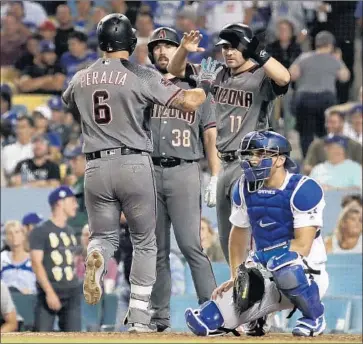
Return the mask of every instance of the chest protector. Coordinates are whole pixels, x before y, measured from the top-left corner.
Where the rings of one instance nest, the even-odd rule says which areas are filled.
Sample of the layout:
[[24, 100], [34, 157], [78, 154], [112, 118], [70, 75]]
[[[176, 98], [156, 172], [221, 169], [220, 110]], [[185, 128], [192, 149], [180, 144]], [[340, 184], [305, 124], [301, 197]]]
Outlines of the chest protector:
[[303, 176], [299, 174], [292, 175], [284, 190], [272, 189], [261, 189], [256, 192], [250, 193], [247, 189], [246, 183], [243, 189], [245, 201], [255, 243], [257, 250], [264, 249], [294, 238], [293, 215], [291, 210], [290, 199], [297, 185]]

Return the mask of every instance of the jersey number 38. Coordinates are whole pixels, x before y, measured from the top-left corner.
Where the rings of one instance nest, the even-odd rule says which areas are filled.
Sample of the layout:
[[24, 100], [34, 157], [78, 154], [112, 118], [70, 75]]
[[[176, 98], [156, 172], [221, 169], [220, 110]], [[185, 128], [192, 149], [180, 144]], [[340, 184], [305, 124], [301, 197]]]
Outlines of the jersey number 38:
[[190, 147], [190, 138], [191, 134], [190, 130], [186, 130], [174, 129], [172, 131], [173, 136], [172, 145], [176, 147], [182, 146], [185, 147]]

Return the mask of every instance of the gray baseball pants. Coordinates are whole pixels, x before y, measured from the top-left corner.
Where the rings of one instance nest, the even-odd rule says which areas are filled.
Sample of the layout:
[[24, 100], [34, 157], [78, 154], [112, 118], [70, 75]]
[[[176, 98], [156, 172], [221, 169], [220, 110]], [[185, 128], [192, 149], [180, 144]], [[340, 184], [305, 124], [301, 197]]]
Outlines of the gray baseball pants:
[[153, 167], [150, 156], [146, 153], [140, 154], [122, 155], [116, 149], [118, 153], [93, 160], [87, 162], [85, 174], [85, 198], [91, 235], [88, 247], [88, 255], [94, 250], [99, 250], [105, 259], [105, 266], [118, 247], [119, 242], [120, 215], [123, 210], [129, 224], [131, 240], [133, 245], [133, 260], [130, 274], [131, 294], [129, 309], [125, 321], [131, 323], [149, 324], [151, 318], [149, 307], [151, 290], [156, 278], [156, 254], [157, 254], [155, 233], [156, 221], [156, 191]]
[[216, 287], [216, 283], [210, 261], [201, 246], [200, 232], [201, 220], [201, 189], [200, 168], [198, 162], [190, 163], [183, 163], [175, 167], [165, 168], [155, 165], [155, 171], [157, 190], [157, 220], [156, 233], [158, 250], [157, 255], [157, 277], [151, 297], [153, 312], [152, 321], [159, 325], [170, 326], [171, 273], [169, 256], [170, 252], [170, 229], [172, 223], [176, 240], [179, 247], [190, 267], [198, 299], [200, 304], [210, 299], [211, 294]]

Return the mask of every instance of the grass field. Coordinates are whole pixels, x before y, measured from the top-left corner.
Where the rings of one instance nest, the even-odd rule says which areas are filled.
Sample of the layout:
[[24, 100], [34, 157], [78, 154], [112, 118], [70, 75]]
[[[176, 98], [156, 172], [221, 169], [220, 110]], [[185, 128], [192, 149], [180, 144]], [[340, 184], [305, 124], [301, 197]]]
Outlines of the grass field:
[[362, 335], [329, 334], [313, 338], [300, 338], [294, 337], [290, 334], [270, 334], [263, 337], [257, 338], [243, 336], [237, 337], [231, 335], [220, 337], [197, 337], [189, 334], [181, 333], [172, 333], [162, 334], [158, 333], [152, 334], [107, 333], [103, 332], [101, 333], [19, 333], [1, 334], [1, 343], [80, 343], [164, 343], [362, 343]]

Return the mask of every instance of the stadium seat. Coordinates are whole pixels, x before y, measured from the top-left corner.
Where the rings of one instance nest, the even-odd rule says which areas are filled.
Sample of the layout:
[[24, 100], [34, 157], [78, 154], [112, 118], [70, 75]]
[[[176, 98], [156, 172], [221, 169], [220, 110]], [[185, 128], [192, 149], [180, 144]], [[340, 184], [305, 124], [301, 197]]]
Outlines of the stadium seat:
[[[352, 302], [349, 298], [345, 297], [330, 297], [328, 296], [323, 299], [323, 301], [325, 308], [325, 315], [327, 326], [326, 334], [332, 331], [347, 332], [349, 328], [350, 324], [350, 317]], [[292, 329], [296, 324], [296, 320], [302, 316], [301, 312], [298, 309], [288, 321], [288, 330], [290, 333]]]
[[195, 295], [183, 295], [179, 296], [172, 296], [170, 304], [171, 310], [171, 325], [173, 331], [189, 331], [186, 325], [184, 316], [185, 310], [189, 307], [193, 308], [197, 308], [198, 306], [197, 300]]
[[31, 112], [38, 106], [46, 104], [49, 99], [52, 95], [36, 94], [18, 94], [13, 96], [12, 101], [14, 105], [22, 105], [26, 106], [29, 112]]
[[[224, 282], [230, 278], [230, 272], [228, 264], [223, 262], [214, 262], [213, 264], [212, 262], [212, 267], [215, 277], [218, 286]], [[196, 294], [195, 290], [192, 277], [190, 268], [188, 264], [185, 264], [185, 294]]]
[[329, 286], [326, 295], [333, 296], [362, 296], [362, 270], [361, 266], [339, 265], [327, 265], [327, 271], [329, 275]]
[[360, 334], [362, 334], [362, 324], [363, 320], [362, 315], [362, 296], [358, 296], [360, 297], [355, 297], [351, 298], [352, 304], [352, 308], [351, 312], [349, 333]]
[[102, 315], [101, 324], [104, 325], [113, 326], [115, 323], [116, 316], [118, 304], [118, 298], [116, 294], [105, 294], [102, 300]]
[[342, 265], [346, 267], [348, 266], [357, 265], [362, 266], [362, 254], [356, 254], [358, 253], [354, 254], [328, 254], [327, 261], [327, 265]]
[[22, 294], [19, 292], [11, 292], [11, 295], [16, 308], [17, 312], [23, 319], [23, 324], [25, 328], [33, 328], [35, 319], [35, 311], [36, 299], [36, 295], [26, 295]]
[[102, 310], [101, 303], [95, 304], [97, 305], [90, 305], [86, 303], [83, 297], [82, 298], [81, 305], [82, 327], [82, 331], [98, 331], [100, 327], [102, 314]]

